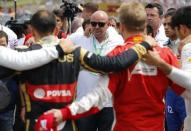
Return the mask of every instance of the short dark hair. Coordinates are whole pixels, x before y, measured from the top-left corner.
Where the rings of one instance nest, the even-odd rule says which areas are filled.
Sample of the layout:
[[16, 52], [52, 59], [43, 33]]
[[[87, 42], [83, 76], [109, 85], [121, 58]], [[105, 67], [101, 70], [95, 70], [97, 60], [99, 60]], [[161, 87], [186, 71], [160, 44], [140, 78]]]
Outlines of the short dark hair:
[[166, 12], [172, 11], [176, 11], [176, 8], [168, 8]]
[[31, 23], [32, 27], [33, 27], [40, 33], [44, 34], [49, 33], [53, 33], [54, 30], [56, 26], [56, 19], [54, 14], [46, 10], [40, 10], [34, 14], [31, 19]]
[[165, 18], [171, 16], [171, 18], [174, 14], [175, 16], [176, 10], [175, 8], [169, 8], [165, 14], [164, 16]]
[[98, 11], [98, 4], [90, 2], [86, 3], [83, 5], [83, 8], [87, 9], [87, 10], [92, 12], [93, 13], [97, 11]]
[[186, 25], [190, 30], [191, 28], [191, 6], [185, 6], [180, 8], [176, 11], [176, 12], [174, 16], [172, 18], [172, 26], [173, 28], [178, 27], [181, 25]]
[[2, 30], [0, 30], [0, 38], [1, 38], [5, 37], [6, 39], [6, 44], [8, 44], [8, 37], [7, 33], [6, 33]]
[[149, 3], [144, 7], [147, 8], [157, 8], [158, 10], [159, 17], [160, 16], [164, 15], [163, 14], [163, 8], [161, 4], [157, 3]]

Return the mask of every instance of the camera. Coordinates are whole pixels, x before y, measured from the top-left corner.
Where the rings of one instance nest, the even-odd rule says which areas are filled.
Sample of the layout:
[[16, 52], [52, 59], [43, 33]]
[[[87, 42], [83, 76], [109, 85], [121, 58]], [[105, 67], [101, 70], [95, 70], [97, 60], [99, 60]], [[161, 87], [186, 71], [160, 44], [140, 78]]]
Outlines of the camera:
[[69, 2], [65, 0], [62, 0], [63, 4], [59, 7], [63, 10], [64, 14], [64, 16], [68, 18], [69, 19], [71, 19], [71, 22], [73, 20], [77, 13], [82, 12], [82, 10], [83, 10], [81, 6], [76, 4], [73, 2]]

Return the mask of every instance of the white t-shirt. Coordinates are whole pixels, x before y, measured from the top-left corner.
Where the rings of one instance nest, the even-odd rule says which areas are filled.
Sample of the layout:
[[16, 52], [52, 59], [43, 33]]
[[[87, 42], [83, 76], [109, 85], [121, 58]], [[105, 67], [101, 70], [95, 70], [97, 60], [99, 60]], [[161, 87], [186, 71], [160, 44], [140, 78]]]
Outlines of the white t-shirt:
[[[107, 32], [108, 36], [106, 40], [101, 43], [100, 44], [92, 34], [90, 37], [87, 37], [82, 34], [77, 34], [69, 36], [69, 39], [72, 40], [73, 43], [79, 45], [87, 50], [98, 54], [104, 56], [108, 54], [111, 51], [118, 45], [123, 45], [124, 42], [122, 37], [116, 32], [114, 28], [108, 28]], [[85, 95], [93, 90], [96, 86], [99, 80], [100, 76], [100, 74], [96, 74], [92, 72], [82, 69], [79, 74], [77, 85], [77, 100], [79, 100]], [[105, 107], [112, 107], [112, 100], [108, 103], [104, 103]]]
[[162, 47], [168, 43], [169, 38], [167, 37], [166, 36], [163, 24], [162, 23], [158, 30], [157, 35], [156, 33], [155, 39], [160, 45]]

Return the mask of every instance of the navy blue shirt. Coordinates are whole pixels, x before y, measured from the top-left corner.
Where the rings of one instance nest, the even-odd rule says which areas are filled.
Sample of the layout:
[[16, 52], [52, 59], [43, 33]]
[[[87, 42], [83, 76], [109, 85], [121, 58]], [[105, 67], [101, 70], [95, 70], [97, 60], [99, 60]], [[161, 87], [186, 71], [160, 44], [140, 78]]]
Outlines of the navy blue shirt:
[[165, 98], [166, 104], [166, 119], [167, 123], [168, 131], [180, 131], [183, 126], [183, 123], [186, 116], [185, 103], [183, 98], [175, 93], [170, 87], [167, 91], [166, 96], [166, 100]]

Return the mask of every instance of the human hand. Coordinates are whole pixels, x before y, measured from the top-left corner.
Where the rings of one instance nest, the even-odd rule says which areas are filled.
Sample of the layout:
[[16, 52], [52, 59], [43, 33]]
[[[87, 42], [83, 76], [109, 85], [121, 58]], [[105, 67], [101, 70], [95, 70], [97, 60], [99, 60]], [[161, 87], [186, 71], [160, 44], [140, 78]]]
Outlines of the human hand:
[[147, 42], [151, 47], [153, 47], [157, 46], [157, 44], [156, 40], [152, 37], [147, 35], [144, 35], [143, 38], [143, 40]]
[[61, 39], [59, 44], [62, 49], [64, 52], [64, 53], [68, 54], [72, 52], [78, 47], [80, 47], [78, 45], [74, 45], [71, 40], [67, 39]]
[[62, 114], [60, 110], [58, 109], [52, 109], [44, 113], [46, 115], [47, 114], [51, 114], [52, 113], [54, 117], [54, 125], [55, 127], [59, 125], [63, 120], [62, 118]]
[[29, 47], [30, 46], [34, 44], [35, 42], [35, 40], [33, 36], [31, 37], [23, 44]]
[[149, 49], [148, 53], [143, 56], [142, 60], [146, 63], [152, 65], [157, 66], [157, 67], [161, 65], [161, 63], [165, 62], [164, 61], [161, 57], [160, 59], [159, 51], [158, 53], [154, 48], [153, 51], [150, 51]]

